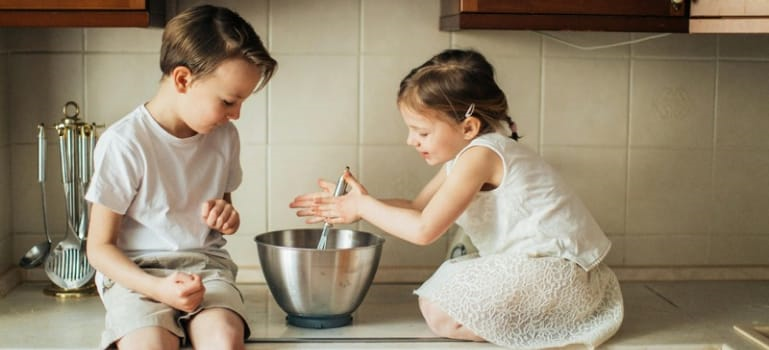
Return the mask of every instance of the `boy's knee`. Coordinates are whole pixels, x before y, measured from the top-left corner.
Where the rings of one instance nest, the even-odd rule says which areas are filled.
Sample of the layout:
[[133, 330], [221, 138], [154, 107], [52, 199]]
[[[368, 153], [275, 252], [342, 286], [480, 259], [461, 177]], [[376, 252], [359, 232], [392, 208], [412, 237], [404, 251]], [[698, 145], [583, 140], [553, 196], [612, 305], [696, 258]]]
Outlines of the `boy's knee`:
[[180, 339], [175, 335], [166, 329], [159, 327], [144, 327], [127, 334], [117, 341], [116, 346], [122, 350], [129, 349], [155, 350], [180, 349]]
[[206, 310], [195, 316], [190, 323], [189, 332], [189, 336], [192, 343], [195, 348], [206, 349], [245, 349], [245, 325], [242, 319], [234, 312], [227, 309], [219, 308], [215, 308]]

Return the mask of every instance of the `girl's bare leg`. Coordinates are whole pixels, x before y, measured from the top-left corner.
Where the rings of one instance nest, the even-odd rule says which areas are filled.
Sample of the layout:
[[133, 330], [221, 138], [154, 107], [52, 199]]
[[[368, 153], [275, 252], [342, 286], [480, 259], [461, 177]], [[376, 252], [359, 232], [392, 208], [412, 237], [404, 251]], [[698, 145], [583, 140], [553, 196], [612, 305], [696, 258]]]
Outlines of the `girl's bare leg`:
[[420, 310], [429, 328], [437, 335], [444, 337], [453, 339], [468, 340], [480, 342], [486, 341], [456, 321], [435, 304], [424, 298], [419, 297], [419, 304]]

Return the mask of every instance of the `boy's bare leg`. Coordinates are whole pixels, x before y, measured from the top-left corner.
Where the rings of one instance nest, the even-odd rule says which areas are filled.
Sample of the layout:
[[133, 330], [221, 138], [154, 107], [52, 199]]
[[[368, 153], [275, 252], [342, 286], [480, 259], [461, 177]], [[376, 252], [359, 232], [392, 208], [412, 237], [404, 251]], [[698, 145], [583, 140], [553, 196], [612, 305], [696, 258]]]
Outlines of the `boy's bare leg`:
[[176, 335], [161, 327], [144, 327], [136, 330], [122, 337], [117, 343], [118, 348], [122, 350], [126, 349], [131, 350], [163, 350], [168, 349], [172, 350], [180, 348], [180, 340]]
[[233, 311], [223, 308], [210, 308], [202, 311], [193, 317], [189, 324], [188, 333], [193, 348], [197, 350], [219, 350], [224, 349], [241, 350], [245, 350], [244, 335], [244, 324], [242, 319]]

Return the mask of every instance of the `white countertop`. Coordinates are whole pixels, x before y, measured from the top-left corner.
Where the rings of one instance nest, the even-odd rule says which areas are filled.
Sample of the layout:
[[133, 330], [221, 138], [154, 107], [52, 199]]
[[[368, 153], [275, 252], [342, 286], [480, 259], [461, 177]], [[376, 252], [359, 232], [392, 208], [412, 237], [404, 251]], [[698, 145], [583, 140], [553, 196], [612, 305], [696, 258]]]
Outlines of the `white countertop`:
[[[627, 282], [622, 284], [625, 301], [625, 318], [621, 331], [600, 349], [761, 349], [733, 330], [734, 324], [769, 324], [769, 281], [706, 281], [700, 282]], [[457, 342], [435, 337], [424, 324], [417, 308], [416, 297], [411, 292], [418, 285], [410, 284], [376, 284], [372, 286], [362, 305], [353, 315], [353, 324], [345, 327], [318, 330], [299, 328], [286, 325], [285, 314], [274, 302], [265, 284], [242, 284], [241, 288], [247, 300], [248, 315], [252, 333], [247, 349], [390, 349], [402, 348], [417, 349], [488, 349], [497, 347], [484, 343]], [[92, 349], [96, 347], [103, 324], [103, 310], [99, 297], [64, 299], [43, 295], [46, 284], [28, 283], [17, 287], [0, 300], [0, 349]]]

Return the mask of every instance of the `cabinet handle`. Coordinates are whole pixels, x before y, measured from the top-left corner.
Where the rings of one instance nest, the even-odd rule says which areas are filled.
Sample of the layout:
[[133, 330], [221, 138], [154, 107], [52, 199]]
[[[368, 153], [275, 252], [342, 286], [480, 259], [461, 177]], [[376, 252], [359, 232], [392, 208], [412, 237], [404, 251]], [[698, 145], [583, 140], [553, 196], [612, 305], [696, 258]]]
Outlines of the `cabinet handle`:
[[684, 3], [684, 0], [670, 0], [671, 6], [671, 8], [675, 11], [679, 11]]

